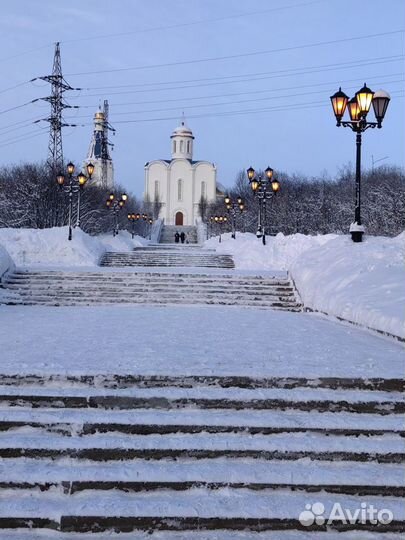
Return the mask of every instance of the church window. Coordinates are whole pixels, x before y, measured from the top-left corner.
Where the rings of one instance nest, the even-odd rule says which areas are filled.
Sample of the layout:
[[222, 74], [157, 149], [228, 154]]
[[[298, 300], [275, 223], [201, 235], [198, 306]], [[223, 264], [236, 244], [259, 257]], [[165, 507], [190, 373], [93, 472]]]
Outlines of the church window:
[[183, 146], [184, 146], [184, 142], [182, 141], [180, 141], [180, 152], [182, 153], [184, 151]]
[[202, 198], [206, 198], [206, 182], [204, 181], [202, 181], [201, 186], [201, 196]]
[[183, 192], [182, 194], [183, 188], [183, 181], [180, 179], [178, 179], [178, 186], [177, 184], [178, 192], [178, 200], [181, 201], [183, 196]]
[[154, 198], [157, 199], [159, 198], [159, 181], [156, 180], [154, 186]]
[[173, 144], [173, 153], [176, 153], [176, 142], [174, 139]]

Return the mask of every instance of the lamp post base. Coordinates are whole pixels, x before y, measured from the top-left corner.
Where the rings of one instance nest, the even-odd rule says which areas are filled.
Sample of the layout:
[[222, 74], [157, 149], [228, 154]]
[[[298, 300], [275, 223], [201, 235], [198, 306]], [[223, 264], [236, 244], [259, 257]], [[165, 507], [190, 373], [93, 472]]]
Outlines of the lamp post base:
[[351, 235], [352, 241], [357, 243], [362, 242], [362, 238], [365, 231], [364, 227], [360, 224], [360, 225], [356, 222], [355, 222], [351, 224], [349, 231]]
[[350, 233], [353, 242], [362, 242], [362, 238], [364, 233], [364, 231], [353, 231]]

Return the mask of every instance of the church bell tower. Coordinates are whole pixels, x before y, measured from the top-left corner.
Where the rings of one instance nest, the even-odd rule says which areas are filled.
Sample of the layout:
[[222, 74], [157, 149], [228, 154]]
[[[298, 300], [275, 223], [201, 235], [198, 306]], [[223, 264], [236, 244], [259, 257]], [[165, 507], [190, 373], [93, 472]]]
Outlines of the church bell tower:
[[185, 123], [184, 117], [181, 124], [181, 125], [174, 130], [171, 136], [172, 148], [172, 159], [186, 159], [192, 161], [193, 157], [193, 143], [194, 137], [192, 131]]

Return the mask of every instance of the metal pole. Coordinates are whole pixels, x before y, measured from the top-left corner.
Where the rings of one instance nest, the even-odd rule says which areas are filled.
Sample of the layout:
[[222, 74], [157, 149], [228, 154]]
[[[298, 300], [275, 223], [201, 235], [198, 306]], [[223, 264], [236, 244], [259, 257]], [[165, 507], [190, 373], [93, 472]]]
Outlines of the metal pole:
[[80, 186], [78, 191], [77, 208], [77, 214], [76, 227], [79, 227], [80, 229], [80, 216], [81, 198], [81, 188]]
[[[356, 189], [355, 212], [355, 222], [359, 227], [361, 224], [361, 151], [362, 135], [361, 131], [356, 133]], [[363, 231], [351, 231], [352, 240], [355, 242], [362, 242]]]
[[263, 235], [262, 236], [262, 241], [263, 245], [266, 245], [266, 224], [267, 226], [266, 219], [266, 191], [264, 191], [262, 202], [263, 208], [263, 217], [262, 224], [263, 222], [262, 228], [263, 226], [262, 231]]
[[69, 241], [72, 240], [72, 218], [73, 198], [73, 194], [72, 185], [70, 185], [69, 190], [69, 213], [68, 222], [69, 230], [68, 239]]
[[232, 211], [232, 238], [235, 239], [236, 237], [236, 212], [234, 208]]

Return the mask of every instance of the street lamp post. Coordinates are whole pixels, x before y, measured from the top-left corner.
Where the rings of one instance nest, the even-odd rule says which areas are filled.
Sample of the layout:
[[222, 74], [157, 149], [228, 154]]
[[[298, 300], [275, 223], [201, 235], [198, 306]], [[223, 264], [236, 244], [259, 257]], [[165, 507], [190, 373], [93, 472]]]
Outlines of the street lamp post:
[[65, 177], [63, 173], [59, 173], [56, 178], [56, 181], [58, 185], [64, 192], [68, 194], [69, 198], [68, 228], [69, 226], [68, 241], [72, 240], [72, 225], [73, 203], [73, 195], [77, 192], [77, 215], [75, 227], [80, 227], [81, 192], [87, 182], [91, 177], [94, 171], [94, 166], [91, 162], [86, 166], [88, 177], [82, 171], [75, 177], [73, 175], [75, 168], [74, 163], [70, 162], [67, 164], [68, 182], [66, 185], [65, 181]]
[[251, 166], [247, 171], [247, 176], [254, 194], [258, 198], [259, 202], [258, 221], [257, 238], [262, 238], [263, 245], [266, 245], [267, 215], [266, 205], [268, 200], [269, 200], [276, 196], [280, 188], [280, 183], [274, 176], [274, 172], [272, 168], [268, 167], [265, 171], [265, 178], [262, 174], [258, 174]]
[[117, 199], [114, 193], [110, 193], [109, 197], [106, 202], [106, 207], [113, 210], [115, 222], [113, 230], [113, 236], [119, 235], [119, 214], [120, 210], [124, 207], [126, 201], [127, 201], [128, 197], [125, 193], [121, 194], [121, 198]]
[[211, 222], [214, 223], [219, 226], [219, 242], [223, 241], [222, 240], [221, 233], [222, 235], [222, 226], [226, 224], [228, 220], [227, 216], [217, 215], [210, 217]]
[[[362, 133], [371, 128], [381, 128], [390, 99], [389, 94], [383, 90], [375, 92], [371, 90], [365, 84], [351, 100], [340, 88], [330, 99], [337, 122], [337, 126], [349, 127], [352, 131], [356, 133], [356, 184], [355, 207], [355, 218], [349, 229], [353, 242], [362, 242], [362, 237], [364, 233], [364, 229], [361, 219], [361, 155]], [[372, 104], [377, 122], [367, 122], [367, 116]], [[342, 121], [343, 117], [347, 107], [349, 111], [350, 121]]]
[[133, 213], [128, 213], [127, 217], [129, 221], [131, 224], [131, 235], [132, 239], [134, 238], [135, 234], [135, 223], [137, 214]]
[[236, 218], [237, 214], [244, 212], [245, 206], [243, 200], [239, 197], [235, 202], [227, 195], [224, 200], [227, 210], [231, 217], [232, 232], [231, 236], [234, 240], [236, 237]]

